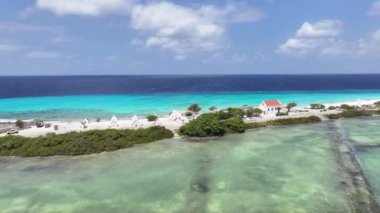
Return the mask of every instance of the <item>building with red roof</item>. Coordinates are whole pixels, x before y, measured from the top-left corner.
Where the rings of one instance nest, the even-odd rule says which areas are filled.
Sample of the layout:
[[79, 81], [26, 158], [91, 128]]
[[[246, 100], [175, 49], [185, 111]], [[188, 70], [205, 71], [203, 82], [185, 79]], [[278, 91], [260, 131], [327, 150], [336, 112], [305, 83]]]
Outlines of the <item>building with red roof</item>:
[[269, 101], [264, 101], [260, 104], [260, 108], [263, 112], [263, 115], [276, 115], [278, 111], [278, 108], [283, 108], [283, 106], [279, 100], [267, 100]]

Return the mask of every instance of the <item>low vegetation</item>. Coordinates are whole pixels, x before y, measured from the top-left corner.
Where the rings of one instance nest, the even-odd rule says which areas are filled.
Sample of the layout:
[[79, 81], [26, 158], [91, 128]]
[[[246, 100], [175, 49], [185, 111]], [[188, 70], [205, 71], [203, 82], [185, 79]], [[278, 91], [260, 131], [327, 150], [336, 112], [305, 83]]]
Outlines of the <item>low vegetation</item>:
[[321, 122], [320, 118], [316, 116], [297, 118], [280, 119], [264, 122], [259, 122], [249, 123], [245, 124], [239, 115], [239, 112], [236, 116], [233, 112], [238, 112], [233, 110], [231, 111], [213, 113], [203, 114], [196, 119], [191, 121], [187, 124], [181, 127], [179, 131], [180, 134], [190, 137], [209, 137], [222, 136], [227, 133], [244, 133], [246, 129], [251, 129], [264, 127], [271, 126], [280, 126], [289, 125], [304, 124]]
[[326, 106], [322, 104], [310, 104], [310, 108], [313, 109], [318, 109], [322, 110], [326, 108]]
[[321, 119], [317, 116], [311, 116], [307, 117], [294, 118], [280, 119], [263, 122], [261, 122], [249, 123], [245, 124], [245, 128], [248, 129], [252, 129], [265, 127], [272, 126], [281, 126], [292, 125], [305, 124], [316, 123], [321, 122]]
[[191, 121], [187, 124], [183, 125], [179, 130], [179, 134], [191, 137], [211, 137], [222, 136], [227, 133], [241, 133], [245, 132], [245, 125], [241, 117], [241, 111], [231, 108], [230, 110], [224, 111], [220, 111], [216, 113], [206, 113], [201, 115], [196, 119]]
[[151, 122], [155, 121], [159, 118], [155, 115], [148, 115], [147, 118], [148, 121]]
[[356, 109], [354, 108], [356, 107], [345, 104], [342, 104], [340, 107], [340, 109], [345, 110], [351, 110]]
[[40, 156], [66, 155], [68, 156], [83, 155], [96, 153], [113, 151], [134, 146], [134, 144], [138, 144], [147, 143], [159, 140], [171, 138], [174, 136], [172, 132], [163, 127], [151, 127], [146, 129], [132, 130], [115, 130], [111, 129], [107, 130], [98, 130], [82, 132], [74, 132], [60, 135], [50, 134], [46, 136], [34, 138], [28, 138], [17, 136], [8, 136], [0, 138], [0, 156], [21, 156], [25, 157]]
[[349, 109], [337, 114], [333, 114], [325, 115], [327, 118], [332, 119], [348, 118], [361, 117], [369, 116], [378, 115], [380, 114], [380, 111], [370, 110], [363, 110], [353, 109]]
[[25, 123], [21, 120], [17, 120], [15, 123], [15, 125], [16, 127], [21, 129], [25, 127]]

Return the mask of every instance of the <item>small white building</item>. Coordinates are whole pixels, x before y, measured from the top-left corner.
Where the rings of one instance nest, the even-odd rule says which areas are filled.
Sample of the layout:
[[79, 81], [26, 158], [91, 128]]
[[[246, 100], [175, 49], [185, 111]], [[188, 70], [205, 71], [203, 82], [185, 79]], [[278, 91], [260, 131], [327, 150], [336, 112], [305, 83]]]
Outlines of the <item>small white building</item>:
[[271, 115], [275, 116], [276, 115], [278, 111], [277, 109], [280, 108], [282, 109], [283, 107], [280, 101], [278, 100], [272, 100], [268, 101], [264, 101], [261, 103], [259, 108], [263, 111], [263, 115]]

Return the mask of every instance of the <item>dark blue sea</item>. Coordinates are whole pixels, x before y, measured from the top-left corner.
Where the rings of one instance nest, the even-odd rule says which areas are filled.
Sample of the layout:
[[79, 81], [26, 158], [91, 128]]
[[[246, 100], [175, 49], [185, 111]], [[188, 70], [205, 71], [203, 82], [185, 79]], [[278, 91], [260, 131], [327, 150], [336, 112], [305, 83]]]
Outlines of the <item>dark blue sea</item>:
[[85, 117], [109, 117], [113, 115], [122, 116], [155, 114], [164, 115], [175, 109], [185, 109], [190, 103], [198, 103], [205, 109], [211, 106], [223, 107], [249, 105], [258, 105], [262, 100], [279, 99], [284, 103], [294, 101], [302, 105], [313, 103], [333, 103], [363, 99], [380, 100], [380, 75], [228, 75], [206, 76], [173, 76], [161, 75], [159, 76], [61, 76], [49, 77], [45, 76], [31, 77], [0, 77], [0, 119], [29, 119], [33, 118], [46, 119], [77, 119]]

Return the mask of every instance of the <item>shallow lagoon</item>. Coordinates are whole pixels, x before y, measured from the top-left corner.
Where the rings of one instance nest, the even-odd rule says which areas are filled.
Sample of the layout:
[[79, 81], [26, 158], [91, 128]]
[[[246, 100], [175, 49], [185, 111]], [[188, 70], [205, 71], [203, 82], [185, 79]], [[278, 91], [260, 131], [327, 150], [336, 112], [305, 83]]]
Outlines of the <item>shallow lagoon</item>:
[[377, 117], [373, 118], [351, 119], [344, 120], [341, 124], [344, 130], [347, 134], [352, 143], [356, 146], [357, 153], [361, 162], [363, 169], [371, 187], [376, 195], [378, 201], [380, 201], [380, 130], [380, 118]]
[[324, 132], [326, 130], [324, 124], [255, 130], [242, 135], [230, 135], [220, 140], [206, 143], [189, 143], [179, 139], [162, 141], [115, 152], [80, 157], [22, 158], [0, 158], [0, 204], [1, 212], [52, 212], [194, 212], [348, 212], [349, 208], [344, 187], [340, 182], [341, 178], [333, 152], [331, 143]]

